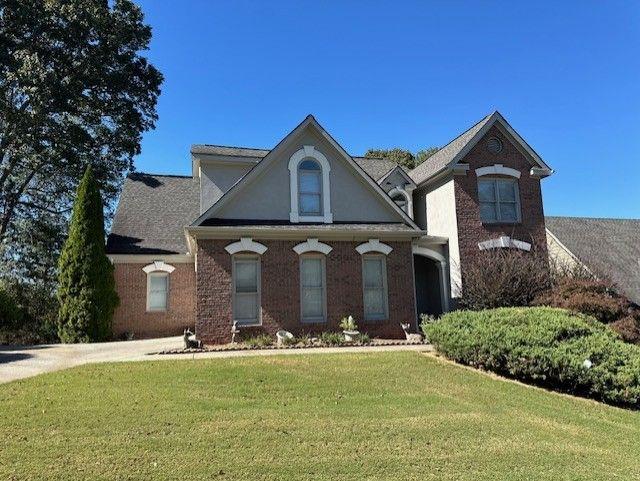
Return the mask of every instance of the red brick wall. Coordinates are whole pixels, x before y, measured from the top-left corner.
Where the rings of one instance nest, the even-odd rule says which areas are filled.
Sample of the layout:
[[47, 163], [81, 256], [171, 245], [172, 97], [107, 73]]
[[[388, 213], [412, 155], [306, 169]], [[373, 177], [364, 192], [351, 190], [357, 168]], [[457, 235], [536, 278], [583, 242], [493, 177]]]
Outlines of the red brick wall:
[[[279, 329], [285, 329], [295, 334], [336, 330], [342, 317], [352, 315], [356, 318], [361, 331], [377, 337], [393, 338], [404, 337], [399, 322], [413, 322], [415, 318], [415, 308], [411, 242], [386, 242], [394, 249], [387, 258], [387, 267], [389, 307], [389, 321], [363, 322], [362, 270], [361, 257], [354, 248], [361, 242], [343, 242], [325, 241], [334, 248], [326, 258], [327, 300], [328, 322], [320, 324], [300, 323], [299, 257], [292, 248], [301, 241], [265, 241], [253, 239], [267, 246], [267, 250], [261, 257], [261, 282], [262, 326], [242, 329], [245, 335], [264, 333], [272, 335]], [[198, 241], [197, 304], [196, 334], [206, 343], [225, 343], [230, 341], [232, 320], [231, 275], [231, 256], [223, 248], [235, 240], [202, 240]]]
[[[455, 192], [461, 266], [463, 277], [465, 263], [479, 252], [478, 243], [504, 235], [534, 244], [538, 250], [546, 251], [546, 239], [544, 217], [540, 180], [530, 176], [531, 165], [526, 158], [508, 139], [498, 128], [494, 125], [460, 162], [469, 164], [470, 169], [465, 176], [455, 176]], [[521, 222], [517, 224], [482, 224], [480, 216], [477, 185], [478, 179], [475, 174], [475, 169], [498, 164], [520, 171], [519, 188], [521, 208]], [[491, 137], [497, 137], [503, 142], [503, 148], [500, 153], [494, 154], [488, 151], [486, 140]]]
[[195, 275], [193, 263], [173, 263], [167, 262], [176, 268], [169, 276], [169, 285], [168, 308], [166, 312], [146, 312], [147, 274], [142, 270], [146, 263], [116, 263], [114, 272], [117, 292], [120, 298], [120, 304], [114, 313], [113, 328], [114, 337], [119, 338], [125, 333], [133, 333], [134, 338], [145, 338], [167, 336], [181, 334], [186, 327], [195, 328]]

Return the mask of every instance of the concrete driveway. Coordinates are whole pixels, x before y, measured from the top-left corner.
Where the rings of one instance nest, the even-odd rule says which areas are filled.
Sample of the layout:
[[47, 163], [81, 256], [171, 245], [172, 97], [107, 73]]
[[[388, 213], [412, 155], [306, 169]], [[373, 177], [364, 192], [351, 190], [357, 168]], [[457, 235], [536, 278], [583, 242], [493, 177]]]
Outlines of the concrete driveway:
[[14, 380], [88, 363], [146, 360], [149, 353], [172, 349], [181, 348], [183, 341], [182, 336], [144, 340], [83, 344], [56, 344], [18, 347], [14, 346], [0, 346], [0, 383], [8, 382]]
[[255, 356], [289, 355], [335, 353], [345, 353], [381, 351], [432, 351], [431, 345], [394, 345], [308, 348], [225, 351], [176, 354], [148, 354], [168, 350], [172, 350], [182, 347], [183, 339], [181, 335], [176, 337], [131, 341], [85, 344], [57, 344], [19, 347], [0, 345], [0, 384], [15, 380], [89, 363], [132, 361], [221, 358]]

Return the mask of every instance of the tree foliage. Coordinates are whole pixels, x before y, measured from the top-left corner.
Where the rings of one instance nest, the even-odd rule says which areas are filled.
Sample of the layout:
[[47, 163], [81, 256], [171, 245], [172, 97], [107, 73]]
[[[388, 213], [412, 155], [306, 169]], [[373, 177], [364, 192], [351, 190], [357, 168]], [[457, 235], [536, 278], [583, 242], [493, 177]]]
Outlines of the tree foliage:
[[133, 157], [139, 153], [142, 133], [154, 127], [157, 117], [155, 108], [163, 75], [139, 53], [149, 47], [151, 28], [144, 24], [141, 9], [129, 0], [0, 0], [0, 253], [3, 265], [0, 274], [12, 273], [29, 280], [45, 280], [52, 277], [56, 257], [64, 238], [74, 192], [87, 165], [91, 164], [109, 206], [119, 190], [123, 173], [133, 168]]
[[58, 319], [58, 332], [62, 342], [85, 342], [107, 340], [111, 335], [111, 322], [114, 310], [118, 303], [112, 265], [105, 253], [105, 235], [102, 200], [91, 167], [88, 167], [79, 185], [72, 215], [68, 238], [60, 254], [58, 297], [60, 305]]
[[390, 149], [370, 149], [365, 153], [365, 157], [370, 158], [383, 158], [391, 160], [404, 167], [412, 169], [429, 158], [432, 155], [439, 150], [437, 147], [430, 147], [419, 151], [415, 154], [408, 150], [397, 147]]

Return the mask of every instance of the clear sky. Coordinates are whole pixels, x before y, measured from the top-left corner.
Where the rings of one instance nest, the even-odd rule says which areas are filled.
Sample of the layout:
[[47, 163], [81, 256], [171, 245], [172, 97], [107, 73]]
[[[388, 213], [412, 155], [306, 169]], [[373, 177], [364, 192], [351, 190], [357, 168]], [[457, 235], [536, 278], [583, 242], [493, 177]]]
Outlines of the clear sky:
[[412, 150], [445, 144], [489, 112], [498, 109], [512, 125], [557, 172], [543, 182], [545, 214], [603, 217], [640, 217], [640, 1], [559, 2], [417, 1], [183, 1], [145, 0], [140, 2], [154, 33], [149, 58], [166, 76], [158, 106], [159, 119], [156, 130], [146, 133], [136, 167], [141, 172], [190, 174], [189, 145], [203, 143], [271, 148], [311, 112], [348, 152], [359, 156], [371, 147], [402, 147]]

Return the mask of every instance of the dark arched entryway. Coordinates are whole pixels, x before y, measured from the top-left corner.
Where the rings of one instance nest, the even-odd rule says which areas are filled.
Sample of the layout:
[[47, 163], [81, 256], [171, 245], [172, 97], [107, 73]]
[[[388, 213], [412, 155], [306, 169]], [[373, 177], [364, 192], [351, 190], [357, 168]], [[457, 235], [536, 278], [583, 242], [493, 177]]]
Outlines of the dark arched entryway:
[[444, 312], [444, 307], [442, 302], [443, 296], [442, 287], [443, 283], [441, 279], [442, 271], [440, 262], [422, 255], [414, 255], [415, 284], [416, 294], [416, 304], [418, 317], [422, 314], [428, 314], [438, 316]]

